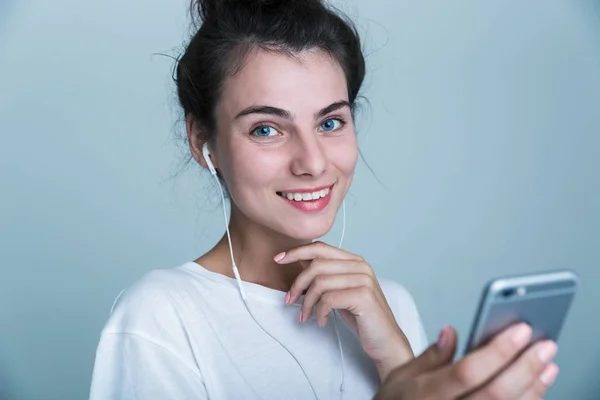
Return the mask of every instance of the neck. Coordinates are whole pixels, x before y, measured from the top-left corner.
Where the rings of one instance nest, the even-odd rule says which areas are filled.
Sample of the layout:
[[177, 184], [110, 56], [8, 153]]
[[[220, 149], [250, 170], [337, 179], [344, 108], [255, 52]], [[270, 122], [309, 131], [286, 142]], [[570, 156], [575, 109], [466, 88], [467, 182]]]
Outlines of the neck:
[[[312, 241], [294, 239], [280, 234], [254, 222], [246, 217], [240, 210], [233, 206], [229, 225], [234, 259], [240, 273], [242, 280], [283, 291], [288, 291], [291, 285], [303, 268], [299, 263], [282, 265], [276, 263], [273, 258], [279, 253], [300, 245], [309, 243]], [[225, 233], [216, 246], [196, 261], [208, 269], [232, 277], [233, 273], [227, 234]]]

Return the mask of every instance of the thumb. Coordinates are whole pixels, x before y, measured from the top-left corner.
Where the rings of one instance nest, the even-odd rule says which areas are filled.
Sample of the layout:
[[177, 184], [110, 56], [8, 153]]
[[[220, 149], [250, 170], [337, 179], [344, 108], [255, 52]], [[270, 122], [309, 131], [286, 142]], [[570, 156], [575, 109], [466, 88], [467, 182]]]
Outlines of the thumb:
[[403, 380], [409, 378], [415, 377], [422, 374], [439, 368], [451, 362], [456, 351], [457, 339], [457, 334], [454, 328], [450, 326], [445, 326], [440, 332], [437, 342], [431, 345], [418, 357], [398, 368], [389, 374], [388, 379], [397, 380]]

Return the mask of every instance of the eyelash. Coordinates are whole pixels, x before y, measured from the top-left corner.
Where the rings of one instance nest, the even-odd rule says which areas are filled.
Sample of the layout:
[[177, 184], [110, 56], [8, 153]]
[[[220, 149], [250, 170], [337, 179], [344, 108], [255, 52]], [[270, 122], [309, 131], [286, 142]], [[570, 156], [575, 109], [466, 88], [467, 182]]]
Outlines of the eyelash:
[[[279, 132], [279, 130], [273, 126], [268, 124], [259, 124], [251, 129], [249, 134], [259, 140], [267, 140], [273, 137], [271, 136], [262, 136], [254, 134], [254, 133], [258, 128], [267, 127], [275, 129]], [[336, 120], [340, 122], [340, 127], [332, 131], [324, 131], [327, 132], [331, 132], [331, 133], [339, 131], [346, 126], [346, 119], [340, 116], [332, 116], [323, 120], [318, 126], [322, 125], [325, 121], [332, 120]]]

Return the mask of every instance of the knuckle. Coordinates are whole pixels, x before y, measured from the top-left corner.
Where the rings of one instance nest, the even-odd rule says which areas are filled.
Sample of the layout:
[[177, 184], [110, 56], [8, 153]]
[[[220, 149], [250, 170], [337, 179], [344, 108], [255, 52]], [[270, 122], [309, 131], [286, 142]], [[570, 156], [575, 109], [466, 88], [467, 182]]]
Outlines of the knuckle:
[[327, 282], [327, 277], [323, 275], [319, 275], [314, 279], [313, 284], [314, 289], [318, 292], [320, 292], [324, 290], [326, 286]]
[[332, 307], [330, 306], [334, 303], [335, 297], [335, 293], [333, 292], [329, 292], [327, 293], [326, 293], [322, 296], [320, 301], [321, 305], [325, 306], [326, 307]]
[[307, 270], [303, 271], [297, 276], [292, 285], [294, 288], [299, 289], [304, 288], [305, 285], [308, 280], [310, 280], [310, 274]]
[[370, 264], [367, 263], [365, 259], [359, 256], [358, 257], [358, 258], [354, 260], [353, 259], [353, 263], [357, 265], [360, 270], [364, 272], [362, 273], [372, 273], [372, 269], [370, 265]]
[[315, 314], [318, 318], [322, 318], [328, 315], [331, 310], [330, 306], [328, 304], [322, 303], [318, 303], [315, 307]]
[[289, 293], [293, 296], [294, 295], [298, 292], [298, 284], [297, 280], [295, 281], [294, 281], [290, 287]]
[[368, 288], [371, 289], [374, 287], [374, 282], [372, 277], [368, 275], [364, 274], [361, 274], [360, 280], [362, 285], [363, 286]]
[[316, 274], [323, 273], [327, 271], [329, 267], [328, 262], [328, 260], [324, 259], [314, 259], [310, 261], [309, 265], [306, 270], [311, 274]]
[[292, 284], [292, 288], [298, 291], [301, 291], [307, 289], [309, 284], [311, 280], [310, 274], [305, 271], [303, 271], [296, 279]]

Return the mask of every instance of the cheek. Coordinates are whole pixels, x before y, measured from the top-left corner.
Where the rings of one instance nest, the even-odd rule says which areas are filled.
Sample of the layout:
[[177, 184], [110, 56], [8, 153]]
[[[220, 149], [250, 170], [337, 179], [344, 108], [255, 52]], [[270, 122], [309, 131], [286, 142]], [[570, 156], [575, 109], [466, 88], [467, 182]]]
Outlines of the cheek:
[[234, 198], [245, 201], [252, 194], [256, 195], [256, 189], [270, 190], [272, 183], [276, 179], [276, 175], [281, 169], [281, 160], [277, 157], [272, 157], [266, 156], [259, 151], [253, 151], [250, 149], [244, 149], [239, 153], [244, 155], [240, 157], [235, 157], [230, 160], [227, 165], [226, 178], [230, 192]]
[[346, 137], [348, 138], [341, 143], [337, 143], [330, 149], [330, 159], [335, 166], [347, 177], [352, 177], [355, 169], [358, 158], [358, 148], [355, 135]]

